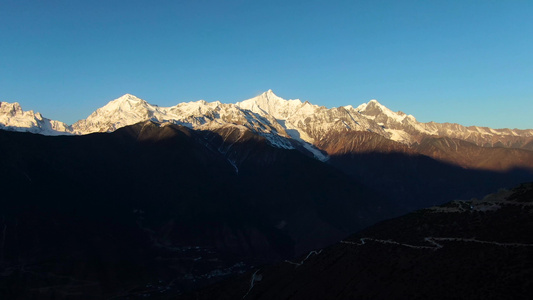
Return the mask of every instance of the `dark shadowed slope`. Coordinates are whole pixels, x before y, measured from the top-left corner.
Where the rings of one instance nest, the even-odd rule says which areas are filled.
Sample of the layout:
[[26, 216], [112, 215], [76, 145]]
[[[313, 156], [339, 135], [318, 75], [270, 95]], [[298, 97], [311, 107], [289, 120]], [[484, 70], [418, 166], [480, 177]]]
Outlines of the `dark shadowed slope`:
[[[452, 198], [480, 196], [486, 189], [514, 184], [522, 178], [513, 173], [473, 171], [436, 161], [427, 157], [377, 152], [362, 156], [351, 156], [345, 161], [333, 157], [330, 165], [311, 158], [298, 151], [276, 148], [265, 138], [239, 125], [227, 125], [208, 131], [197, 131], [181, 126], [146, 122], [122, 128], [112, 133], [54, 137], [15, 132], [0, 131], [0, 181], [2, 193], [0, 204], [0, 298], [17, 299], [52, 299], [116, 297], [172, 296], [234, 274], [244, 272], [258, 265], [288, 259], [331, 244], [371, 224], [407, 211], [444, 201], [443, 194]], [[531, 173], [524, 172], [517, 175], [531, 178]]]
[[455, 199], [466, 199], [487, 194], [500, 187], [512, 187], [519, 183], [533, 180], [533, 151], [504, 148], [484, 148], [471, 143], [449, 138], [425, 137], [421, 143], [410, 147], [390, 140], [371, 132], [348, 132], [341, 135], [334, 135], [322, 141], [318, 146], [332, 155], [328, 163], [350, 175], [357, 181], [377, 190], [391, 198], [396, 199], [405, 212]]
[[442, 206], [421, 210], [399, 218], [380, 223], [326, 249], [314, 251], [300, 258], [269, 267], [258, 268], [236, 279], [230, 280], [183, 298], [188, 299], [408, 299], [529, 299], [533, 291], [533, 183], [528, 183], [511, 190], [502, 190], [481, 200], [455, 201]]
[[0, 131], [0, 181], [2, 185], [2, 198], [0, 202], [0, 265], [0, 295], [5, 299], [49, 298], [66, 299], [70, 297], [139, 296], [155, 293], [174, 294], [234, 273], [245, 271], [255, 264], [276, 261], [333, 243], [354, 231], [378, 220], [384, 215], [396, 213], [383, 197], [359, 184], [332, 167], [305, 156], [298, 151], [273, 148], [265, 139], [239, 127], [229, 128], [227, 132], [200, 132], [173, 125], [161, 125], [147, 122], [117, 130], [113, 133], [54, 137], [23, 133]]

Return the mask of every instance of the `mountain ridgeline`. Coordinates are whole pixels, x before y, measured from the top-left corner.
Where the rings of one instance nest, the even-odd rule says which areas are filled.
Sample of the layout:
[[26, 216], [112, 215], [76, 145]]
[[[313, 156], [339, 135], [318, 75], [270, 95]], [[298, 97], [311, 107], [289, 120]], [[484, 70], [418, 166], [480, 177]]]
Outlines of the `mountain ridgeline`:
[[234, 104], [198, 102], [182, 103], [172, 107], [158, 107], [131, 95], [125, 95], [97, 110], [86, 119], [70, 125], [48, 119], [32, 111], [23, 112], [18, 104], [0, 103], [0, 142], [0, 180], [2, 187], [0, 206], [0, 299], [68, 299], [174, 297], [236, 274], [245, 274], [263, 264], [289, 260], [335, 243], [360, 230], [377, 222], [419, 209], [458, 199], [478, 198], [500, 188], [508, 188], [533, 179], [533, 130], [519, 130], [466, 127], [455, 124], [420, 123], [412, 116], [390, 110], [373, 100], [356, 108], [348, 106], [329, 109], [298, 100], [283, 100], [269, 91], [257, 97]]
[[122, 127], [150, 120], [161, 122], [168, 122], [196, 129], [212, 129], [227, 125], [242, 125], [256, 133], [269, 138], [274, 145], [282, 137], [316, 146], [333, 133], [360, 132], [372, 132], [391, 140], [410, 146], [420, 144], [427, 137], [445, 137], [455, 140], [461, 140], [483, 147], [511, 148], [533, 150], [533, 129], [496, 129], [474, 126], [466, 127], [458, 124], [429, 122], [425, 123], [418, 122], [414, 116], [392, 111], [375, 100], [354, 107], [350, 105], [330, 109], [297, 100], [286, 100], [279, 97], [270, 90], [259, 96], [233, 104], [224, 104], [217, 101], [209, 103], [201, 100], [195, 102], [181, 103], [171, 107], [160, 107], [129, 94], [116, 99], [93, 112], [90, 116], [71, 125], [44, 118], [41, 114], [30, 111], [23, 111], [18, 103], [0, 102], [0, 128], [17, 131], [26, 131], [48, 135], [69, 134], [86, 134], [96, 132], [110, 132]]

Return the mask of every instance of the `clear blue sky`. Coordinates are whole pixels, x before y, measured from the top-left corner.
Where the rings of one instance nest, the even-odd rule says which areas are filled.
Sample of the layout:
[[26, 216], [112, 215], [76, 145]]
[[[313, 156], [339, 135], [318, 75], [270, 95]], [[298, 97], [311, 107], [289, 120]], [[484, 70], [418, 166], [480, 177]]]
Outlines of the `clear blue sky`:
[[520, 128], [533, 128], [533, 1], [490, 0], [476, 1], [341, 1], [183, 0], [179, 1], [97, 0], [86, 1], [70, 0], [0, 0], [0, 101], [20, 102], [24, 109], [39, 111], [46, 117], [72, 123], [89, 115], [93, 110], [128, 92], [159, 106], [171, 106], [180, 102], [197, 100], [235, 102], [249, 98], [269, 89], [285, 99], [298, 98], [329, 107], [360, 104], [374, 98], [390, 108], [412, 114], [420, 121], [454, 122], [467, 125]]

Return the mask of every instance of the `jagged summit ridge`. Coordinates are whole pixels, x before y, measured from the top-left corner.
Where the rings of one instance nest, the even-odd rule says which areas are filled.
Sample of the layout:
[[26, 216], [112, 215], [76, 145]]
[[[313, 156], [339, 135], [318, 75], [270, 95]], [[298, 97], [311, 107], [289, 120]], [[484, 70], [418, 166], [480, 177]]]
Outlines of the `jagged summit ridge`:
[[94, 132], [106, 132], [113, 131], [119, 128], [148, 120], [154, 117], [158, 111], [158, 107], [154, 106], [143, 100], [131, 94], [125, 94], [93, 112], [88, 118], [77, 122], [72, 125], [73, 131], [77, 134], [84, 134]]
[[283, 128], [275, 119], [268, 115], [259, 115], [247, 110], [241, 109], [234, 104], [224, 104], [218, 101], [208, 102], [201, 100], [181, 103], [170, 107], [158, 107], [132, 95], [127, 94], [110, 102], [103, 107], [98, 109], [86, 119], [76, 122], [72, 127], [75, 134], [84, 134], [94, 132], [111, 132], [122, 127], [149, 120], [165, 123], [165, 122], [177, 124], [200, 130], [215, 130], [235, 125], [240, 131], [244, 128], [266, 137], [274, 146], [285, 148], [292, 148], [291, 144], [286, 141], [288, 135]]
[[392, 121], [400, 123], [404, 121], [404, 119], [409, 118], [415, 121], [417, 120], [411, 115], [408, 115], [400, 111], [396, 112], [391, 110], [374, 99], [371, 99], [368, 103], [364, 103], [360, 105], [355, 109], [362, 114], [363, 114], [369, 118], [375, 119], [379, 117], [385, 121]]
[[19, 103], [15, 102], [14, 103], [0, 102], [0, 129], [3, 129], [15, 131], [23, 131], [48, 135], [59, 135], [70, 134], [71, 128], [65, 123], [45, 118], [38, 112], [35, 113], [33, 110], [25, 111], [22, 108]]
[[271, 89], [257, 96], [234, 104], [225, 104], [218, 101], [213, 102], [199, 101], [182, 103], [169, 107], [159, 107], [131, 94], [126, 94], [108, 103], [94, 112], [88, 117], [70, 126], [60, 122], [47, 119], [32, 111], [23, 112], [18, 103], [10, 104], [2, 101], [0, 109], [0, 125], [3, 129], [32, 132], [49, 135], [66, 134], [86, 134], [96, 132], [110, 132], [122, 127], [149, 120], [174, 123], [201, 130], [213, 130], [227, 126], [240, 126], [268, 138], [272, 143], [289, 147], [286, 140], [302, 143], [311, 148], [330, 135], [354, 131], [372, 132], [394, 141], [409, 145], [420, 143], [424, 136], [440, 136], [461, 139], [482, 146], [491, 147], [495, 146], [520, 148], [527, 147], [533, 148], [533, 130], [494, 129], [474, 126], [466, 127], [458, 124], [440, 123], [420, 123], [412, 116], [399, 111], [394, 112], [374, 99], [355, 107], [350, 105], [330, 109], [296, 99], [286, 100], [276, 95]]
[[349, 111], [342, 108], [336, 108], [328, 109], [325, 107], [312, 104], [307, 101], [303, 102], [299, 99], [291, 100], [286, 100], [276, 95], [270, 90], [258, 96], [235, 104], [239, 107], [256, 113], [272, 115], [287, 131], [292, 138], [305, 141], [309, 143], [314, 143], [323, 138], [329, 133], [350, 130], [366, 131], [365, 130], [378, 132], [384, 135], [388, 134], [381, 128], [353, 111]]
[[286, 100], [274, 94], [274, 93], [271, 89], [258, 96], [241, 102], [237, 102], [236, 105], [241, 108], [250, 110], [256, 113], [265, 113], [270, 115], [277, 119], [281, 119], [284, 120], [288, 118], [302, 107], [303, 103], [299, 99], [291, 100]]

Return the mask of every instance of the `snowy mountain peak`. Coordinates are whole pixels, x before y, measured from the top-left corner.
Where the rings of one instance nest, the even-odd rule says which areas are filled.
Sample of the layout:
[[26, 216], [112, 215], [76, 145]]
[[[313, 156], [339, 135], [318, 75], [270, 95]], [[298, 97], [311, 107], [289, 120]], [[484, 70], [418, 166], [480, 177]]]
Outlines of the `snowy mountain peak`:
[[147, 104], [148, 102], [135, 96], [135, 95], [130, 94], [126, 94], [116, 99], [109, 102], [110, 103], [125, 103], [129, 102], [134, 103], [140, 103]]
[[391, 110], [374, 99], [372, 99], [367, 103], [363, 103], [355, 109], [360, 113], [371, 119], [375, 120], [376, 122], [383, 123], [396, 122], [400, 123], [408, 116], [402, 112], [395, 112]]
[[[270, 89], [269, 90], [265, 92], [260, 95], [249, 100], [255, 99], [257, 103], [258, 102], [269, 103], [273, 104], [276, 103], [281, 103], [289, 101], [296, 101], [294, 100], [286, 100], [278, 96]], [[297, 100], [297, 101], [301, 102], [298, 100]]]
[[[13, 116], [23, 114], [23, 111], [19, 103], [17, 102], [10, 103], [8, 102], [0, 102], [0, 113], [3, 115], [8, 115]], [[30, 112], [29, 110], [28, 113]]]
[[[0, 128], [9, 130], [26, 131], [48, 135], [67, 134], [86, 134], [96, 132], [110, 132], [122, 127], [149, 120], [156, 120], [163, 123], [168, 122], [202, 130], [217, 130], [226, 126], [239, 126], [266, 137], [272, 144], [287, 147], [286, 141], [303, 144], [309, 151], [329, 137], [351, 131], [366, 132], [370, 131], [392, 140], [407, 144], [419, 143], [423, 137], [428, 135], [458, 138], [481, 145], [498, 145], [503, 143], [507, 146], [519, 145], [529, 146], [533, 140], [533, 130], [520, 131], [505, 129], [500, 130], [478, 127], [465, 127], [458, 124], [420, 123], [415, 118], [400, 111], [394, 112], [374, 99], [355, 108], [350, 105], [329, 109], [306, 101], [282, 99], [270, 89], [260, 95], [235, 104], [224, 104], [220, 102], [207, 102], [203, 100], [178, 104], [170, 107], [160, 107], [152, 104], [131, 94], [126, 94], [109, 102], [95, 111], [87, 118], [69, 126], [61, 122], [46, 119], [39, 113], [31, 111], [23, 111], [18, 103], [0, 102]], [[521, 140], [522, 136], [527, 137], [525, 141]]]
[[113, 131], [121, 127], [152, 119], [159, 109], [158, 107], [150, 104], [146, 101], [130, 94], [126, 94], [116, 99], [111, 101], [91, 114], [87, 119], [81, 120], [72, 125], [74, 132], [79, 134], [83, 134], [93, 132], [106, 132]]
[[133, 101], [143, 100], [139, 98], [134, 95], [127, 93], [122, 96], [116, 99], [117, 100], [135, 100]]
[[104, 111], [112, 111], [116, 112], [117, 110], [122, 111], [126, 111], [144, 109], [148, 107], [154, 107], [148, 103], [148, 102], [133, 95], [129, 94], [126, 94], [116, 99], [111, 101], [107, 104], [97, 110]]
[[4, 129], [16, 131], [23, 131], [48, 135], [55, 135], [70, 134], [71, 129], [67, 124], [57, 121], [44, 118], [39, 112], [34, 112], [33, 110], [23, 111], [19, 103], [15, 102], [14, 103], [0, 102], [0, 129]]
[[364, 103], [360, 105], [356, 108], [356, 110], [361, 111], [377, 109], [382, 110], [380, 111], [388, 110], [388, 108], [380, 103], [378, 100], [374, 99], [373, 99], [368, 102], [369, 103]]
[[3, 114], [8, 114], [12, 116], [14, 116], [22, 113], [22, 109], [19, 103], [17, 102], [12, 103], [4, 102], [0, 102], [0, 113]]
[[240, 102], [235, 105], [243, 109], [249, 110], [255, 113], [265, 113], [270, 115], [277, 119], [284, 120], [288, 118], [298, 110], [303, 104], [299, 99], [293, 100], [287, 100], [277, 96], [272, 90], [269, 90], [256, 97]]

